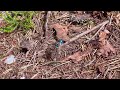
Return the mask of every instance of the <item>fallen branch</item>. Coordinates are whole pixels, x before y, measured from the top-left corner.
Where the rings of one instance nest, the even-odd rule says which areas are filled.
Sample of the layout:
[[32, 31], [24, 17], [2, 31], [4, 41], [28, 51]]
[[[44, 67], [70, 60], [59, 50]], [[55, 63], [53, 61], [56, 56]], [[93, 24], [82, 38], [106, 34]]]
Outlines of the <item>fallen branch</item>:
[[88, 42], [93, 39], [96, 37], [94, 36], [97, 36], [100, 31], [103, 30], [104, 26], [108, 23], [104, 23], [106, 24], [103, 24], [99, 30], [88, 40], [85, 42]]
[[44, 35], [42, 36], [46, 36], [46, 32], [48, 31], [48, 20], [50, 16], [51, 11], [46, 11], [45, 19], [44, 28], [43, 27], [44, 31]]
[[104, 22], [103, 22], [100, 24], [96, 26], [91, 29], [87, 30], [84, 32], [72, 38], [68, 41], [62, 45], [60, 47], [64, 46], [68, 44], [69, 44], [69, 43], [74, 41], [87, 34], [90, 33], [90, 32], [95, 30], [101, 26], [105, 25], [105, 24], [109, 23], [109, 20], [108, 20]]
[[69, 62], [71, 61], [68, 61], [64, 62], [54, 67], [47, 72], [45, 73], [47, 74], [51, 73], [54, 69], [65, 64], [71, 63]]

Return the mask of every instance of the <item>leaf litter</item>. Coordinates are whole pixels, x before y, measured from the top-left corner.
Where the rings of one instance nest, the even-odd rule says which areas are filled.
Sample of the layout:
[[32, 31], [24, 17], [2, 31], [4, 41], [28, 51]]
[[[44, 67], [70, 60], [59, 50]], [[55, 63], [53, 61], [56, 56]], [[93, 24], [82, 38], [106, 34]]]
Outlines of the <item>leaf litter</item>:
[[[52, 28], [56, 31], [56, 36], [58, 39], [58, 41], [55, 41], [54, 38], [51, 38], [52, 36], [47, 35], [49, 36], [46, 37], [50, 37], [49, 40], [44, 39], [44, 38], [41, 32], [38, 33], [38, 37], [34, 38], [33, 37], [29, 35], [27, 38], [28, 42], [33, 42], [37, 40], [39, 42], [37, 42], [35, 47], [32, 47], [31, 44], [30, 44], [26, 42], [23, 46], [29, 44], [30, 47], [28, 57], [26, 57], [25, 53], [20, 53], [19, 49], [20, 45], [16, 46], [13, 47], [18, 49], [15, 51], [13, 49], [13, 53], [15, 53], [16, 52], [17, 56], [17, 58], [13, 55], [6, 56], [4, 64], [6, 62], [5, 66], [1, 61], [0, 66], [0, 73], [4, 72], [8, 69], [9, 71], [9, 68], [14, 68], [3, 76], [0, 76], [0, 78], [10, 78], [14, 76], [14, 78], [23, 79], [30, 78], [36, 75], [35, 78], [45, 79], [46, 78], [63, 78], [61, 79], [68, 78], [72, 78], [70, 79], [77, 78], [91, 78], [89, 79], [96, 78], [104, 78], [103, 76], [105, 72], [107, 72], [105, 79], [106, 77], [107, 79], [107, 74], [111, 75], [103, 68], [108, 66], [106, 65], [109, 65], [109, 61], [108, 63], [107, 60], [113, 60], [113, 61], [112, 65], [108, 68], [114, 68], [114, 61], [116, 61], [116, 57], [119, 58], [119, 47], [113, 47], [115, 46], [111, 39], [113, 38], [112, 34], [111, 33], [114, 29], [100, 31], [94, 38], [95, 39], [90, 42], [84, 43], [86, 39], [86, 37], [91, 38], [88, 36], [93, 36], [93, 33], [99, 29], [95, 29], [95, 30], [88, 33], [79, 38], [73, 40], [77, 42], [78, 42], [76, 46], [74, 41], [67, 44], [62, 48], [60, 53], [57, 52], [59, 48], [55, 48], [54, 45], [55, 45], [52, 41], [56, 42], [57, 43], [59, 40], [59, 45], [64, 45], [63, 41], [68, 42], [71, 38], [70, 36], [75, 32], [69, 33], [70, 31], [69, 27], [67, 25], [69, 24], [70, 28], [77, 29], [76, 34], [75, 36], [81, 33], [81, 30], [83, 33], [87, 31], [89, 26], [88, 24], [84, 24], [84, 18], [79, 18], [79, 16], [82, 17], [87, 14], [94, 23], [93, 27], [94, 26], [100, 25], [98, 24], [105, 21], [103, 20], [109, 20], [103, 14], [107, 12], [103, 11], [92, 11], [88, 13], [86, 13], [86, 11], [79, 13], [79, 11], [69, 12], [68, 10], [67, 14], [68, 13], [66, 16], [66, 12], [60, 11], [61, 12], [51, 11], [51, 13], [56, 12], [56, 13], [57, 13], [55, 17], [51, 15], [48, 20], [48, 30], [51, 34], [52, 32], [51, 28], [49, 28], [50, 23], [55, 23], [57, 24], [52, 24]], [[40, 19], [35, 19], [38, 25], [37, 24], [35, 29], [36, 31], [42, 31], [42, 24], [41, 22], [44, 16], [44, 11], [42, 11], [37, 17]], [[10, 36], [11, 38], [13, 35], [15, 40], [17, 38], [18, 42], [26, 40], [26, 36], [25, 38], [21, 31], [15, 32], [15, 33]], [[6, 45], [2, 37], [1, 39], [0, 46], [4, 46], [8, 49], [3, 49], [7, 52], [12, 47], [8, 47], [11, 45]], [[68, 21], [73, 15], [77, 19], [73, 20], [74, 21], [78, 21], [77, 26], [76, 24], [74, 25], [71, 23], [72, 21]], [[60, 62], [60, 63], [52, 65], [45, 64], [48, 62]], [[22, 72], [26, 74], [25, 76], [21, 77], [17, 76], [17, 74]], [[19, 69], [22, 67], [26, 67], [24, 66], [29, 66], [22, 71]], [[66, 60], [70, 60], [70, 63], [66, 63], [65, 64]], [[44, 58], [44, 55], [46, 55], [50, 58]], [[116, 16], [119, 20], [119, 16], [117, 13]], [[49, 74], [46, 74], [47, 71], [51, 71]], [[53, 44], [53, 49], [48, 49], [52, 46]], [[109, 76], [112, 77], [117, 78], [115, 74], [114, 76]], [[117, 32], [119, 33], [118, 27], [116, 31]], [[57, 15], [61, 15], [60, 19]], [[34, 35], [38, 32], [33, 32]], [[119, 70], [119, 68], [118, 68], [113, 71]], [[111, 19], [111, 23], [114, 24], [112, 20]], [[39, 47], [44, 46], [43, 49]], [[55, 76], [56, 73], [59, 77]], [[117, 46], [120, 46], [117, 42]], [[42, 52], [44, 54], [42, 54], [38, 52]], [[52, 70], [51, 72], [52, 68], [54, 68], [53, 72]], [[96, 70], [97, 67], [100, 70]], [[112, 27], [116, 29], [117, 28], [112, 26]], [[89, 72], [92, 71], [91, 73], [86, 73]], [[114, 54], [117, 52], [117, 55]], [[110, 53], [113, 53], [111, 56]], [[33, 64], [30, 67], [29, 65]], [[79, 23], [83, 23], [83, 24], [79, 24]], [[119, 41], [119, 37], [117, 37], [118, 39]], [[76, 61], [76, 63], [72, 62]], [[87, 57], [90, 56], [91, 58]], [[93, 61], [94, 59], [94, 62], [90, 62]], [[102, 72], [102, 75], [100, 73]], [[85, 18], [86, 19], [89, 17]], [[48, 43], [43, 43], [46, 42]], [[40, 54], [42, 55], [37, 55]], [[17, 60], [18, 62], [15, 61]], [[100, 66], [95, 66], [98, 65]], [[80, 73], [83, 72], [85, 73]]]
[[58, 39], [63, 39], [61, 40], [68, 41], [70, 39], [67, 34], [68, 34], [68, 30], [67, 26], [63, 26], [57, 23], [58, 24], [53, 24], [52, 27], [56, 30], [57, 34], [58, 35], [56, 35]]
[[99, 35], [99, 39], [100, 43], [99, 41], [100, 45], [100, 51], [99, 55], [103, 55], [108, 56], [108, 53], [111, 52], [115, 53], [115, 50], [108, 40], [106, 39], [107, 35], [107, 34], [111, 33], [107, 30], [103, 30], [105, 31], [101, 31]]

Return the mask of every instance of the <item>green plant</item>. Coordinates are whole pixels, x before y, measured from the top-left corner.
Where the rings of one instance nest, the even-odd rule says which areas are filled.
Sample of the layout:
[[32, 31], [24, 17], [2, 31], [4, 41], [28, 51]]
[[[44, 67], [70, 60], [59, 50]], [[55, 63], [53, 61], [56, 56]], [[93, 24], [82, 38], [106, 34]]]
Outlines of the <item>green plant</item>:
[[5, 26], [0, 28], [0, 31], [9, 33], [10, 32], [11, 32], [20, 27], [21, 28], [25, 30], [29, 30], [29, 29], [34, 27], [34, 22], [33, 24], [32, 19], [34, 12], [35, 11], [6, 11], [3, 13], [1, 13], [0, 17], [3, 18], [6, 23], [6, 25]]

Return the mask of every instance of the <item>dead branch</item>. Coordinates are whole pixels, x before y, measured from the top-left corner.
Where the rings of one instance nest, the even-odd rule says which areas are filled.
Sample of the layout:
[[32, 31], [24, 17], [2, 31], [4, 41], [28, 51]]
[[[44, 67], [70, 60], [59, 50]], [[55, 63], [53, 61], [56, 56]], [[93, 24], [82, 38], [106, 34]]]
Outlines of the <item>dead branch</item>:
[[103, 30], [104, 26], [108, 23], [104, 23], [106, 24], [103, 24], [99, 30], [87, 41], [85, 42], [88, 42], [93, 39], [96, 37], [94, 36], [97, 36], [100, 31]]
[[48, 31], [48, 20], [50, 16], [51, 11], [46, 11], [45, 19], [44, 28], [44, 35], [42, 36], [46, 36], [46, 32]]
[[74, 41], [87, 34], [91, 32], [104, 25], [110, 22], [109, 21], [108, 19], [107, 21], [103, 22], [96, 26], [91, 29], [87, 30], [84, 32], [72, 38], [68, 41], [62, 45], [60, 47], [64, 46]]

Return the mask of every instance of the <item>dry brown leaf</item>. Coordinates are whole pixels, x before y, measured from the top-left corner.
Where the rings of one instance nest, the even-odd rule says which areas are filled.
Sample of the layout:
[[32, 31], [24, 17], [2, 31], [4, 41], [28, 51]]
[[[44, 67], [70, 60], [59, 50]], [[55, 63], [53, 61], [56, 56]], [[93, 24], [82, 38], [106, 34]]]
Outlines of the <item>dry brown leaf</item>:
[[112, 51], [114, 53], [115, 53], [115, 49], [113, 47], [109, 42], [110, 41], [105, 40], [104, 42], [107, 44], [102, 45], [100, 50], [101, 52], [101, 54], [106, 54], [104, 55], [108, 56], [108, 53]]
[[74, 59], [78, 61], [80, 61], [82, 58], [81, 54], [79, 53], [81, 52], [77, 52], [75, 53], [72, 55], [71, 55], [65, 59]]
[[52, 29], [53, 28], [56, 30], [58, 39], [63, 39], [64, 41], [68, 41], [70, 39], [67, 34], [68, 30], [67, 26], [63, 26], [57, 23], [57, 24], [52, 25]]
[[106, 39], [106, 37], [107, 33], [103, 31], [101, 31], [99, 35], [99, 41], [102, 41]]
[[110, 51], [113, 51], [111, 52], [115, 53], [115, 49], [113, 47], [109, 42], [109, 41], [106, 40], [106, 46], [109, 47]]
[[69, 56], [64, 59], [65, 60], [72, 59], [78, 61], [82, 60], [83, 58], [87, 56], [91, 53], [92, 49], [87, 49], [86, 51], [82, 52], [79, 51], [75, 53], [74, 54]]
[[108, 56], [108, 53], [111, 52], [115, 53], [115, 49], [113, 47], [109, 42], [110, 41], [106, 40], [107, 33], [110, 33], [107, 31], [101, 31], [99, 35], [99, 39], [100, 43], [99, 42], [100, 46], [100, 50], [98, 51], [100, 51], [99, 55], [103, 55]]
[[98, 67], [97, 65], [98, 72], [103, 74], [105, 72], [105, 68], [104, 65], [99, 65]]

